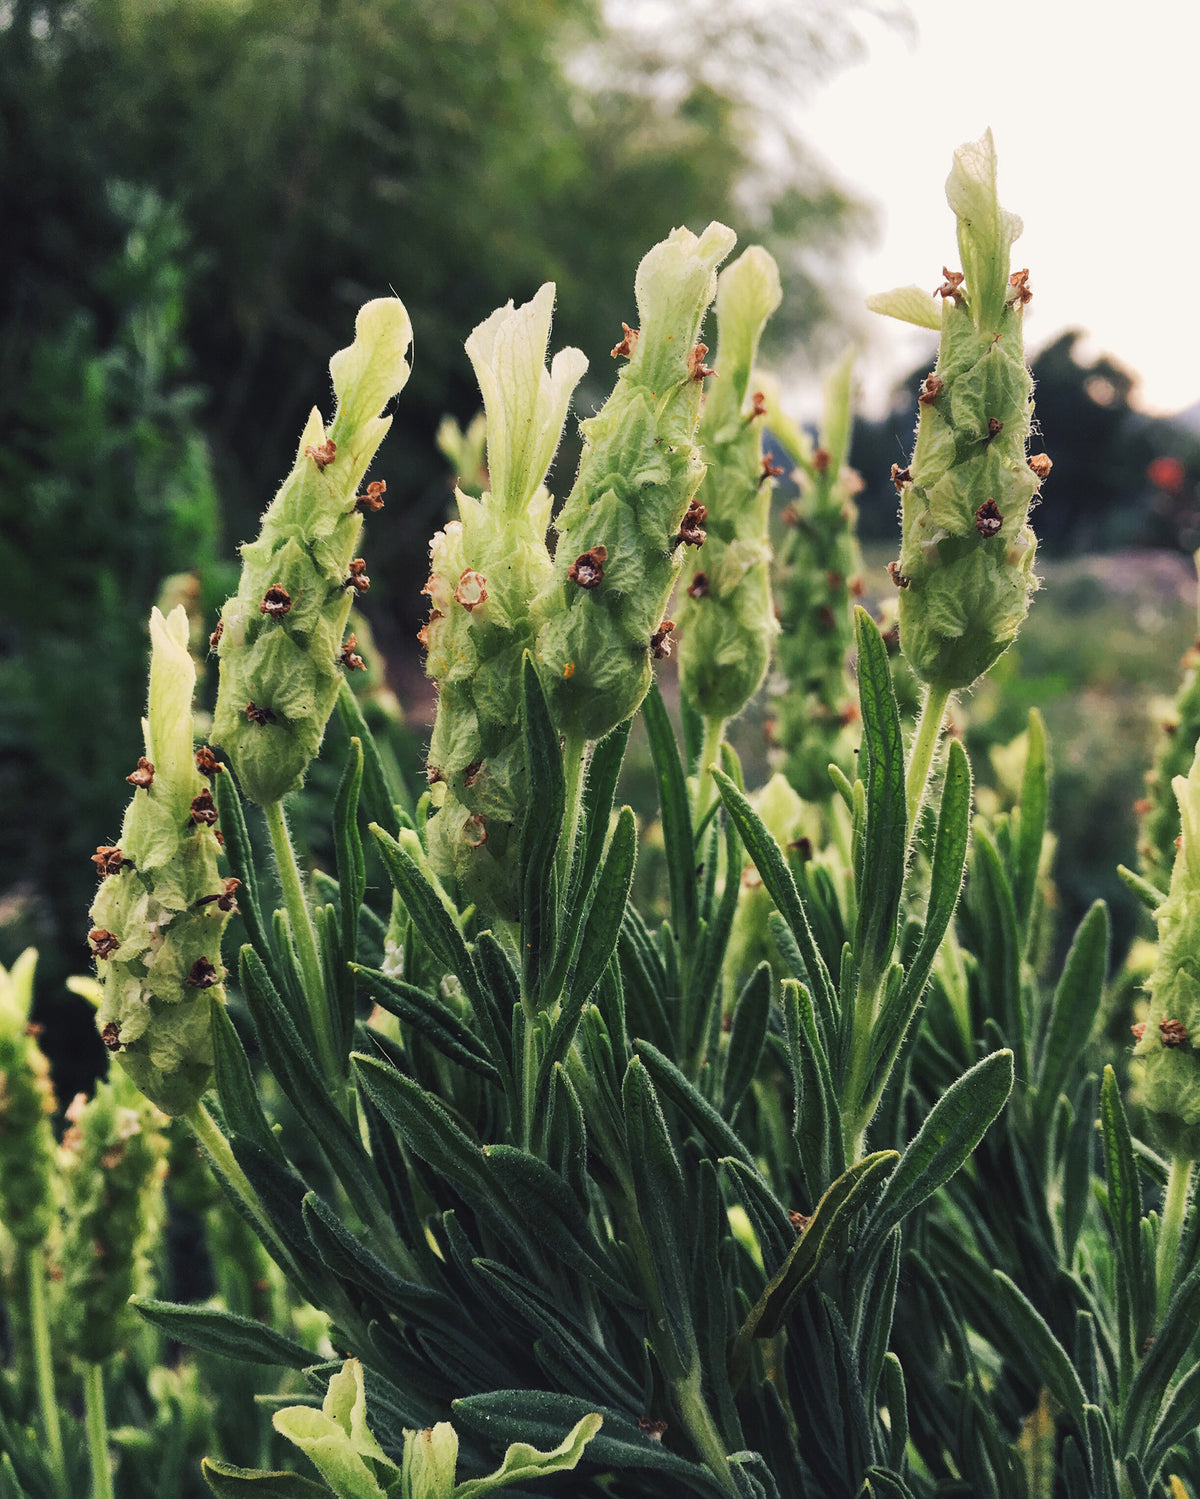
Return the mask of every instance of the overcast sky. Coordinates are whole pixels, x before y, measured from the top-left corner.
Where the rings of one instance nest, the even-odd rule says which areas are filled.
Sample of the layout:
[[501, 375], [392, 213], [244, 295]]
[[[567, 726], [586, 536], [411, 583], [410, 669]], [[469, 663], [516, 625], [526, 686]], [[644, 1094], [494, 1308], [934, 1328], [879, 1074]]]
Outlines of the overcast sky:
[[[992, 127], [999, 157], [1001, 202], [1024, 219], [1025, 232], [1014, 248], [1014, 266], [1030, 266], [1034, 299], [1027, 311], [1026, 342], [1034, 350], [1071, 325], [1089, 329], [1092, 350], [1106, 352], [1141, 376], [1140, 404], [1154, 412], [1172, 412], [1200, 401], [1200, 4], [1192, 0], [909, 0], [914, 26], [907, 35], [867, 19], [859, 24], [869, 52], [795, 109], [804, 134], [847, 185], [879, 206], [879, 242], [852, 257], [847, 276], [862, 294], [914, 282], [933, 290], [943, 264], [958, 265], [953, 222], [945, 203], [944, 186], [954, 146]], [[920, 332], [874, 317], [873, 342], [861, 364], [867, 405], [875, 405], [892, 380], [908, 370], [922, 351]]]

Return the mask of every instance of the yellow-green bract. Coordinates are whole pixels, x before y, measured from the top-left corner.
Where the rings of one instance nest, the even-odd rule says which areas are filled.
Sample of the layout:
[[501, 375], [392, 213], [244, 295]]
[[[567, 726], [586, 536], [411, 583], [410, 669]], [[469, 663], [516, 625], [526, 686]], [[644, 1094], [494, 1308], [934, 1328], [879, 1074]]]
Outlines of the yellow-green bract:
[[[956, 216], [963, 273], [949, 273], [943, 286], [938, 365], [922, 386], [917, 441], [909, 469], [896, 475], [902, 494], [902, 550], [894, 576], [900, 588], [901, 646], [919, 678], [945, 691], [967, 687], [986, 671], [1015, 638], [1036, 584], [1032, 571], [1036, 542], [1026, 518], [1039, 481], [1026, 452], [1032, 414], [1032, 383], [1023, 358], [1023, 307], [1030, 297], [1025, 270], [1009, 275], [1009, 249], [1021, 231], [1020, 219], [1000, 208], [996, 192], [996, 159], [990, 131], [980, 141], [958, 148], [947, 184], [947, 199]], [[930, 327], [932, 309], [913, 287], [870, 299], [873, 309]]]
[[768, 571], [770, 551], [767, 533], [772, 485], [762, 466], [761, 410], [746, 410], [757, 349], [764, 326], [782, 299], [779, 273], [773, 258], [759, 246], [751, 246], [718, 277], [716, 309], [719, 337], [715, 379], [706, 396], [698, 435], [707, 471], [697, 496], [707, 511], [702, 522], [706, 540], [683, 571], [684, 595], [675, 607], [680, 638], [679, 665], [682, 688], [705, 719], [729, 719], [740, 712], [764, 680], [777, 627], [773, 612]]
[[97, 1019], [101, 1037], [142, 1092], [168, 1115], [186, 1113], [206, 1089], [211, 1072], [210, 1004], [224, 999], [220, 946], [234, 899], [218, 869], [219, 850], [211, 792], [195, 761], [192, 708], [196, 669], [188, 649], [188, 621], [181, 606], [166, 619], [155, 608], [150, 623], [152, 646], [148, 718], [144, 721], [145, 753], [140, 783], [125, 814], [119, 844], [101, 852], [103, 878], [92, 908], [91, 942], [104, 992]]
[[0, 1222], [21, 1246], [32, 1247], [44, 1242], [54, 1219], [55, 1144], [51, 1121], [56, 1106], [48, 1062], [29, 1026], [37, 952], [31, 948], [24, 951], [7, 971], [0, 966]]
[[391, 422], [379, 413], [408, 380], [411, 326], [402, 302], [391, 297], [366, 303], [357, 316], [355, 343], [332, 356], [330, 368], [338, 405], [328, 430], [315, 407], [301, 436], [293, 468], [265, 514], [259, 539], [242, 547], [243, 568], [237, 595], [224, 605], [216, 638], [221, 670], [212, 738], [225, 749], [246, 795], [260, 804], [273, 802], [297, 787], [319, 748], [346, 665], [343, 640], [352, 600], [370, 585], [363, 559], [357, 557], [364, 507], [378, 508], [384, 486], [374, 486], [362, 497], [357, 489]]
[[615, 350], [630, 358], [601, 412], [581, 424], [585, 445], [577, 479], [558, 519], [553, 582], [537, 602], [538, 629], [535, 654], [556, 727], [574, 742], [598, 739], [635, 712], [649, 687], [652, 654], [668, 654], [670, 633], [663, 615], [682, 565], [682, 528], [705, 469], [695, 441], [705, 374], [704, 349], [697, 342], [701, 321], [716, 291], [716, 269], [735, 243], [732, 230], [713, 222], [700, 237], [680, 228], [646, 254], [637, 271], [635, 290], [641, 324]]
[[429, 858], [440, 875], [455, 877], [463, 900], [476, 903], [485, 915], [517, 919], [517, 834], [526, 803], [528, 782], [523, 750], [521, 692], [523, 654], [535, 640], [530, 601], [551, 583], [554, 568], [545, 542], [552, 500], [543, 482], [559, 442], [572, 393], [588, 364], [581, 351], [571, 348], [557, 352], [548, 371], [545, 364], [554, 298], [554, 285], [547, 282], [530, 302], [516, 309], [511, 302], [480, 324], [465, 343], [485, 401], [489, 490], [477, 499], [458, 491], [459, 518], [436, 535], [431, 543], [430, 618], [421, 635], [428, 649], [426, 671], [439, 684], [438, 710], [428, 755], [437, 811], [428, 826]]
[[1200, 1061], [1193, 1038], [1200, 1041], [1200, 981], [1195, 958], [1200, 948], [1200, 756], [1195, 757], [1187, 777], [1177, 776], [1172, 784], [1180, 809], [1182, 832], [1171, 875], [1169, 894], [1155, 914], [1159, 934], [1157, 960], [1147, 986], [1150, 996], [1149, 1014], [1134, 1054], [1144, 1065], [1139, 1097], [1153, 1113], [1173, 1151], [1200, 1160]]

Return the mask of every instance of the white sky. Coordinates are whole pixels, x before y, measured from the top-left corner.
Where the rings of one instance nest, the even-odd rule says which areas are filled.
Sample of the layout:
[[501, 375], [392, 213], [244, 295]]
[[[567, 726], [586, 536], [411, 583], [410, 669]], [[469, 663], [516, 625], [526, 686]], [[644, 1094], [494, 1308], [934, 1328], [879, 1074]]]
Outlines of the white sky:
[[[915, 33], [907, 36], [868, 19], [859, 23], [869, 56], [837, 75], [794, 110], [804, 136], [848, 186], [879, 206], [879, 243], [850, 257], [845, 279], [863, 294], [913, 282], [933, 290], [944, 263], [958, 267], [953, 223], [943, 190], [954, 146], [993, 129], [999, 160], [1001, 203], [1024, 218], [1025, 232], [1014, 248], [1014, 268], [1029, 265], [1034, 298], [1027, 311], [1026, 345], [1034, 351], [1070, 325], [1090, 330], [1089, 350], [1106, 352], [1142, 377], [1138, 404], [1162, 414], [1200, 402], [1200, 2], [1190, 0], [908, 0]], [[921, 333], [889, 319], [870, 317], [872, 339], [860, 364], [864, 404], [875, 408], [893, 380], [911, 368], [924, 350]]]

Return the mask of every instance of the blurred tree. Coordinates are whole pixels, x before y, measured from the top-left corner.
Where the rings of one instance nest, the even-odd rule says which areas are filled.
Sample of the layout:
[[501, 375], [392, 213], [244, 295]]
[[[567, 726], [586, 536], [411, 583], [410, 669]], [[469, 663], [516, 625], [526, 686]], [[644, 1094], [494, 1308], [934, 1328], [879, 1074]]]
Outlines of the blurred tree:
[[[1200, 542], [1200, 438], [1178, 422], [1148, 417], [1132, 404], [1137, 377], [1106, 354], [1084, 361], [1078, 350], [1086, 335], [1078, 329], [1063, 332], [1033, 359], [1036, 411], [1034, 452], [1044, 446], [1054, 462], [1041, 505], [1032, 516], [1042, 550], [1053, 556], [1140, 546], [1177, 547], [1191, 552]], [[864, 536], [891, 540], [897, 503], [889, 476], [892, 462], [906, 464], [911, 450], [916, 394], [929, 366], [923, 365], [898, 384], [888, 413], [880, 421], [856, 423], [852, 458], [868, 485], [859, 502]]]

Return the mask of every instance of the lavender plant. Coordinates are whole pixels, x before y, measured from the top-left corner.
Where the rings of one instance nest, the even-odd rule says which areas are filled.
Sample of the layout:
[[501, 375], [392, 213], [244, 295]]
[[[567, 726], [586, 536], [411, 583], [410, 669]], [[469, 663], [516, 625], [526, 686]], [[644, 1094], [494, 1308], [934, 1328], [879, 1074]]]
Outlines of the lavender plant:
[[[488, 486], [434, 542], [428, 649], [440, 693], [427, 796], [405, 795], [331, 672], [345, 600], [332, 596], [357, 533], [352, 501], [404, 352], [400, 313], [334, 361], [344, 417], [310, 429], [225, 615], [217, 730], [235, 774], [214, 771], [214, 801], [244, 927], [234, 1007], [208, 1001], [195, 1055], [213, 1074], [208, 1102], [180, 1100], [227, 1193], [289, 1284], [323, 1320], [320, 1355], [288, 1329], [219, 1309], [140, 1301], [149, 1322], [199, 1350], [303, 1373], [306, 1395], [274, 1401], [274, 1424], [317, 1476], [210, 1460], [204, 1474], [214, 1494], [464, 1499], [508, 1484], [532, 1494], [924, 1499], [947, 1495], [1139, 1499], [1200, 1478], [1200, 1382], [1190, 1354], [1200, 1302], [1200, 1217], [1189, 1209], [1187, 1038], [1169, 1044], [1159, 1019], [1187, 1030], [1191, 785], [1184, 788], [1185, 840], [1166, 907], [1144, 1086], [1183, 1167], [1133, 1139], [1113, 1073], [1099, 1085], [1087, 1062], [1107, 969], [1108, 920], [1099, 906], [1082, 923], [1061, 974], [1044, 972], [1047, 761], [1039, 720], [1031, 721], [1022, 798], [1012, 814], [972, 821], [972, 769], [957, 739], [934, 766], [947, 697], [986, 670], [1021, 624], [1031, 585], [1029, 385], [1019, 346], [1025, 275], [1008, 276], [1015, 221], [998, 208], [991, 137], [957, 153], [949, 185], [965, 266], [946, 277], [938, 371], [927, 385], [905, 507], [900, 572], [903, 644], [930, 695], [909, 748], [881, 632], [862, 609], [853, 618], [860, 739], [856, 774], [833, 777], [846, 840], [807, 848], [794, 830], [806, 814], [783, 780], [753, 795], [718, 727], [761, 677], [769, 626], [764, 573], [734, 549], [763, 539], [752, 360], [772, 299], [768, 266], [752, 251], [716, 281], [731, 235], [678, 231], [642, 261], [616, 391], [585, 427], [584, 459], [546, 550], [547, 474], [583, 356], [566, 350], [545, 370], [552, 288], [482, 323], [468, 345], [487, 407]], [[278, 808], [319, 741], [336, 695], [346, 764], [334, 809], [335, 870], [302, 880]], [[681, 747], [651, 670], [687, 545], [707, 528], [722, 587], [691, 601], [683, 685], [710, 723], [709, 744]], [[666, 860], [665, 920], [649, 921], [630, 896], [638, 843], [632, 810], [613, 811], [630, 717], [640, 709], [652, 757]], [[119, 985], [122, 1046], [135, 976], [148, 1056], [182, 1013], [146, 966]], [[266, 810], [284, 908], [273, 916], [237, 783]], [[707, 413], [701, 320], [716, 291], [722, 343]], [[309, 634], [260, 608], [275, 583], [312, 610]], [[194, 901], [151, 935], [216, 916]], [[393, 888], [390, 910], [367, 885], [374, 857]], [[709, 669], [727, 634], [743, 642], [726, 672]], [[200, 845], [175, 819], [170, 858]], [[1167, 1182], [1162, 1225], [1143, 1200]], [[816, 493], [845, 445], [808, 475]], [[1100, 1113], [1104, 1183], [1091, 1156]], [[887, 306], [928, 318], [907, 293]], [[243, 698], [277, 715], [252, 723]], [[110, 987], [118, 948], [99, 959]], [[701, 610], [725, 610], [715, 637]]]

